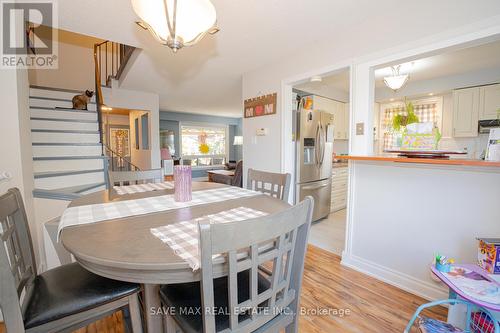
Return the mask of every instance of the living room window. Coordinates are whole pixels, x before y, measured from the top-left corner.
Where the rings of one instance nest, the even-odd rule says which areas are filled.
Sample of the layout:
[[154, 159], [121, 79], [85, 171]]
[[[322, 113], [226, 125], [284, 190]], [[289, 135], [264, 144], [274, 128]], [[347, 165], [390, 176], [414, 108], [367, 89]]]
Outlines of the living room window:
[[201, 167], [220, 166], [226, 164], [228, 149], [228, 133], [227, 126], [221, 125], [215, 125], [181, 124], [181, 156], [185, 164], [189, 160], [192, 167]]

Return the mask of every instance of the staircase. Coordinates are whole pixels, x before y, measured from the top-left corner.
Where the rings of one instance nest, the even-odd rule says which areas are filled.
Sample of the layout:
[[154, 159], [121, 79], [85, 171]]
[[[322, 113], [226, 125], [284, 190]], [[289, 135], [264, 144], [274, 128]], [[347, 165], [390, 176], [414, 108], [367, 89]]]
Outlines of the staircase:
[[30, 109], [34, 173], [34, 197], [69, 201], [86, 194], [104, 189], [105, 183], [106, 157], [102, 156], [102, 147], [100, 141], [98, 117], [94, 98], [88, 106], [88, 110], [72, 110], [72, 97], [81, 92], [63, 89], [59, 89], [30, 86]]

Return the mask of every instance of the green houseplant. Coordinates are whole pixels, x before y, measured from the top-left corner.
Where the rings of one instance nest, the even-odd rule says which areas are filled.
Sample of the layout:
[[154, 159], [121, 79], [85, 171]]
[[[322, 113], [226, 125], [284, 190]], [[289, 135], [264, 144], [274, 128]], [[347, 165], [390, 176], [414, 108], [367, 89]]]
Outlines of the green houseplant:
[[394, 131], [399, 132], [404, 131], [405, 128], [408, 124], [415, 123], [419, 122], [419, 118], [417, 116], [414, 112], [414, 108], [413, 103], [410, 102], [406, 103], [405, 108], [407, 114], [405, 115], [399, 114], [394, 116], [392, 120], [392, 127]]

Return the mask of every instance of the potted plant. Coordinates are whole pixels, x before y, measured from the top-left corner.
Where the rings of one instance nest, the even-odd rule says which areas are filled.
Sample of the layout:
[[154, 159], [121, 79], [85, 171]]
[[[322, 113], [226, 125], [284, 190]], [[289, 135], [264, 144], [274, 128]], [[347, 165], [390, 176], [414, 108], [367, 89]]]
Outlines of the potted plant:
[[393, 117], [392, 122], [392, 131], [396, 134], [397, 140], [397, 147], [401, 147], [402, 138], [406, 130], [406, 126], [412, 123], [418, 123], [420, 118], [415, 114], [414, 109], [414, 105], [410, 102], [406, 102], [405, 98], [405, 107], [406, 115], [402, 114], [398, 114]]

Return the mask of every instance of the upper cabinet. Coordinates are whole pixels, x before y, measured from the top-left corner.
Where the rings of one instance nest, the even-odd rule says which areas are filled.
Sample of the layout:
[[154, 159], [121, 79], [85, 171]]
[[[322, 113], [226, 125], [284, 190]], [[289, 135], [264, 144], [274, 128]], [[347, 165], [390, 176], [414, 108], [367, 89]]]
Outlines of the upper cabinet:
[[326, 111], [334, 115], [334, 119], [333, 123], [334, 127], [334, 139], [339, 140], [347, 140], [349, 137], [349, 109], [348, 104], [327, 98], [319, 96], [314, 96], [314, 104], [313, 108], [316, 110]]
[[500, 84], [491, 85], [485, 86], [479, 88], [480, 92], [480, 106], [479, 104], [480, 111], [479, 116], [479, 120], [484, 120], [497, 119], [498, 115], [498, 111], [496, 111], [500, 109]]
[[479, 107], [479, 96], [480, 98], [479, 88], [468, 88], [464, 89], [453, 90], [453, 137], [474, 137], [478, 135]]
[[500, 84], [496, 84], [479, 87], [461, 89], [453, 90], [453, 137], [473, 137], [478, 136], [478, 120], [484, 120], [495, 119], [499, 116], [497, 110], [500, 109]]

